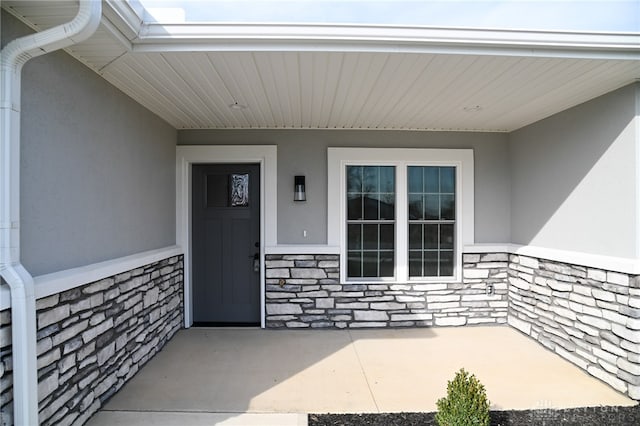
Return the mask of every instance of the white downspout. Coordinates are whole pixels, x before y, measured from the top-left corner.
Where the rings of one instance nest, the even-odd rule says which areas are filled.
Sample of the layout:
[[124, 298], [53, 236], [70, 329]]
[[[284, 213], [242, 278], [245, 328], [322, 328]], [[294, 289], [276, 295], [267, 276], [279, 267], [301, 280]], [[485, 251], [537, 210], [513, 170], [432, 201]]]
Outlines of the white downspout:
[[33, 278], [21, 264], [20, 257], [20, 111], [21, 70], [24, 64], [30, 59], [77, 43], [87, 39], [96, 31], [101, 19], [102, 2], [94, 0], [80, 0], [79, 11], [75, 18], [68, 23], [37, 33], [16, 39], [7, 44], [0, 53], [1, 78], [0, 95], [1, 102], [0, 135], [0, 276], [9, 286], [11, 291], [13, 371], [13, 391], [14, 425], [38, 425], [38, 395], [36, 341], [36, 318], [34, 284]]

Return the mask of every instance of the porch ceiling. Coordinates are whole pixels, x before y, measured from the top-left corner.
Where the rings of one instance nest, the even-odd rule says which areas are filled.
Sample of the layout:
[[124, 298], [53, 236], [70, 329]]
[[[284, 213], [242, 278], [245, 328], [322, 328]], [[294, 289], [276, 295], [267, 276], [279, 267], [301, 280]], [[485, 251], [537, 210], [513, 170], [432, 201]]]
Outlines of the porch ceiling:
[[[569, 41], [557, 47], [542, 34], [531, 34], [531, 40], [514, 41], [509, 45], [488, 41], [488, 32], [467, 32], [465, 40], [448, 38], [446, 30], [414, 29], [400, 37], [390, 37], [389, 27], [338, 27], [338, 34], [328, 35], [335, 27], [307, 27], [288, 27], [278, 34], [269, 26], [233, 27], [213, 33], [198, 27], [176, 28], [143, 25], [127, 2], [110, 0], [105, 2], [102, 23], [93, 37], [67, 51], [141, 104], [179, 129], [219, 128], [422, 129], [480, 131], [512, 131], [640, 79], [640, 34], [625, 35], [627, 44], [611, 47], [623, 36], [614, 36], [607, 46], [585, 45], [567, 48]], [[78, 8], [75, 1], [56, 2], [4, 1], [2, 7], [38, 31], [69, 20]], [[555, 33], [559, 37], [571, 40], [571, 34]], [[576, 34], [574, 38], [587, 40], [588, 36]]]

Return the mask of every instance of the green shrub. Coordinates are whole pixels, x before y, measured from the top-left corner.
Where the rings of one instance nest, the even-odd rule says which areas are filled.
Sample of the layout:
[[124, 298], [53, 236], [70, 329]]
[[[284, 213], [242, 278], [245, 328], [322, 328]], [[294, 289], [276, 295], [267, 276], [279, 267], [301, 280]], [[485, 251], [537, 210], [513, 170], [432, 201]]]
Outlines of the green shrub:
[[455, 376], [453, 380], [448, 382], [447, 389], [447, 396], [438, 400], [437, 405], [436, 421], [439, 426], [488, 426], [490, 422], [489, 413], [489, 404], [484, 387], [475, 376], [462, 369]]

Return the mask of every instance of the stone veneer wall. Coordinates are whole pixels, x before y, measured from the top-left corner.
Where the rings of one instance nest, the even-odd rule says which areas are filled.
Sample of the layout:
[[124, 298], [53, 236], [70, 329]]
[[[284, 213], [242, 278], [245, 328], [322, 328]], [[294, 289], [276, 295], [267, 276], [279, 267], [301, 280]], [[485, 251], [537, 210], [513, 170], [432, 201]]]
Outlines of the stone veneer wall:
[[573, 265], [523, 256], [511, 255], [509, 267], [509, 324], [576, 365], [634, 399], [640, 399], [640, 277], [587, 267]]
[[[475, 324], [506, 324], [508, 311], [507, 278], [508, 255], [504, 253], [485, 254], [463, 254], [463, 283], [406, 283], [396, 284], [379, 282], [369, 283], [339, 284], [339, 255], [266, 255], [266, 327], [271, 328], [344, 328], [377, 327], [444, 326]], [[493, 285], [493, 294], [488, 295], [486, 289], [488, 284]]]
[[[41, 299], [37, 301], [37, 328], [39, 422], [43, 425], [82, 425], [151, 358], [159, 351], [183, 324], [183, 256], [175, 256], [143, 267]], [[0, 425], [12, 425], [12, 377], [11, 318], [9, 309], [0, 313]]]

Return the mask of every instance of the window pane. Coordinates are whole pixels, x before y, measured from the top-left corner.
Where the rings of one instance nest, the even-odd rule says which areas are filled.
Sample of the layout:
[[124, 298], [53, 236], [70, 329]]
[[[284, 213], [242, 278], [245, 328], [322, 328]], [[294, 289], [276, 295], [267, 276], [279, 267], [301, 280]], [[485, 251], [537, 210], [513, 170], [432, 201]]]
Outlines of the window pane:
[[409, 249], [422, 249], [422, 231], [423, 225], [419, 224], [409, 224]]
[[423, 206], [422, 202], [423, 196], [420, 194], [410, 194], [408, 202], [409, 202], [409, 220], [419, 220], [423, 219]]
[[388, 224], [380, 225], [380, 249], [388, 249], [393, 250], [395, 246], [394, 241], [395, 236], [394, 233], [394, 225]]
[[413, 277], [422, 276], [422, 268], [423, 264], [422, 259], [422, 250], [410, 250], [409, 255], [409, 275]]
[[429, 193], [436, 193], [440, 192], [439, 173], [438, 167], [423, 167], [424, 173], [424, 192]]
[[454, 259], [453, 255], [453, 251], [440, 251], [440, 276], [453, 276], [453, 263]]
[[395, 167], [391, 166], [384, 166], [379, 168], [380, 176], [380, 192], [387, 193], [395, 193]]
[[428, 224], [424, 226], [425, 230], [424, 231], [424, 249], [438, 249], [438, 226], [440, 225], [434, 224]]
[[424, 220], [438, 220], [440, 219], [439, 215], [440, 209], [439, 203], [440, 199], [440, 195], [425, 195], [424, 200], [425, 205], [424, 206]]
[[408, 174], [407, 178], [408, 182], [408, 193], [423, 193], [423, 167], [410, 166], [408, 169]]
[[395, 266], [394, 257], [394, 251], [380, 251], [380, 277], [394, 277], [394, 264]]
[[360, 250], [362, 247], [362, 232], [361, 225], [357, 224], [348, 224], [348, 250]]
[[348, 260], [347, 273], [349, 277], [362, 277], [361, 268], [362, 263], [361, 258], [361, 252], [348, 252]]
[[373, 252], [363, 252], [362, 256], [363, 262], [363, 272], [362, 277], [378, 277], [378, 251]]
[[424, 251], [424, 276], [438, 276], [438, 251]]
[[379, 212], [381, 220], [393, 220], [395, 217], [395, 194], [382, 194], [380, 198], [380, 210]]
[[440, 195], [441, 209], [441, 220], [455, 220], [455, 201], [453, 195]]
[[440, 192], [445, 193], [451, 193], [451, 194], [455, 193], [455, 167], [440, 167]]
[[448, 249], [452, 250], [454, 247], [454, 228], [453, 224], [441, 224], [440, 227], [440, 249]]
[[362, 192], [362, 166], [347, 166], [347, 192]]
[[379, 192], [379, 178], [378, 167], [370, 166], [366, 167], [363, 167], [363, 193], [374, 193]]
[[366, 224], [362, 225], [363, 231], [363, 249], [368, 250], [377, 250], [379, 246], [378, 245], [378, 226], [380, 225], [374, 224]]
[[347, 204], [348, 216], [348, 220], [358, 220], [362, 219], [362, 196], [359, 194], [349, 194]]
[[363, 205], [364, 203], [364, 220], [379, 220], [378, 199], [376, 198], [376, 194], [368, 194], [364, 196]]

